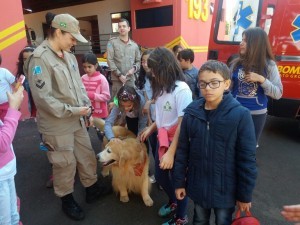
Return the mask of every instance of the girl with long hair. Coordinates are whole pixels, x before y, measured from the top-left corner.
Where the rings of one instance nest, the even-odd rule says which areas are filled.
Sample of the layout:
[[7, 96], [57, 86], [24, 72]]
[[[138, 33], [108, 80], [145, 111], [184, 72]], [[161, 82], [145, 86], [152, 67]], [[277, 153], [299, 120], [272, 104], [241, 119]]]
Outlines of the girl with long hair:
[[163, 224], [164, 225], [174, 224], [179, 225], [188, 223], [187, 214], [187, 197], [180, 198], [176, 199], [175, 190], [172, 179], [172, 171], [180, 130], [180, 126], [184, 112], [183, 111], [192, 101], [192, 93], [189, 87], [185, 82], [184, 75], [177, 60], [171, 51], [162, 47], [158, 47], [150, 55], [147, 62], [153, 77], [152, 81], [153, 97], [152, 97], [155, 101], [156, 120], [152, 125], [145, 130], [141, 136], [142, 141], [151, 135], [154, 131], [158, 130], [158, 138], [159, 146], [155, 156], [155, 177], [158, 183], [168, 195], [169, 201], [159, 209], [159, 216], [164, 217], [169, 215], [174, 212], [175, 216]]
[[243, 33], [242, 39], [240, 46], [239, 56], [235, 59], [233, 61], [231, 65], [232, 79], [232, 86], [231, 91], [233, 95], [242, 105], [250, 110], [254, 124], [257, 144], [263, 129], [267, 115], [267, 109], [268, 97], [275, 99], [280, 99], [283, 92], [283, 88], [278, 70], [271, 48], [268, 37], [265, 31], [258, 27], [246, 29]]

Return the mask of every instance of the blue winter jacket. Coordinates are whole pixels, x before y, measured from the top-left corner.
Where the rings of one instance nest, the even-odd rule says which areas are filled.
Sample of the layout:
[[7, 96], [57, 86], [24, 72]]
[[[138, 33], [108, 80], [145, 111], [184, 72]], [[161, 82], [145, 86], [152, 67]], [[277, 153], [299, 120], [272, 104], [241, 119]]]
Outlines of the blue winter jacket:
[[256, 149], [256, 141], [253, 122], [249, 110], [245, 108], [228, 92], [223, 98], [217, 109], [212, 111], [208, 119], [204, 109], [205, 99], [203, 98], [192, 102], [185, 110], [185, 114], [182, 121], [179, 139], [174, 166], [174, 182], [175, 188], [185, 188], [189, 197], [203, 208], [229, 208], [235, 206], [236, 200], [247, 203], [251, 201], [257, 175], [255, 155]]

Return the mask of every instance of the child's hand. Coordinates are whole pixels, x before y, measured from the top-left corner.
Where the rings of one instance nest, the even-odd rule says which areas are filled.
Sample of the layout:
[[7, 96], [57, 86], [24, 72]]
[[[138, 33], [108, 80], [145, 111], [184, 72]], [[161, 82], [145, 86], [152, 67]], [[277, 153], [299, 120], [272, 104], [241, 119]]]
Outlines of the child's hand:
[[258, 74], [253, 72], [249, 72], [251, 73], [245, 74], [245, 80], [248, 82], [254, 82], [265, 83], [263, 82], [267, 79], [261, 75]]
[[17, 91], [12, 94], [12, 93], [7, 92], [8, 101], [9, 105], [9, 107], [17, 110], [19, 109], [23, 100], [24, 96], [23, 94], [24, 88], [23, 86], [20, 86]]
[[285, 206], [283, 207], [283, 211], [281, 211], [282, 216], [287, 220], [289, 221], [296, 222], [300, 222], [300, 204], [298, 205], [293, 205]]
[[140, 141], [143, 142], [150, 136], [151, 132], [151, 131], [150, 127], [147, 127], [141, 132], [140, 137]]
[[151, 100], [148, 100], [145, 104], [142, 111], [143, 115], [149, 114], [148, 115], [151, 113], [149, 111], [151, 103]]
[[179, 200], [183, 200], [186, 195], [186, 191], [185, 188], [178, 188], [180, 189], [175, 189], [176, 198]]
[[170, 153], [169, 149], [162, 157], [160, 161], [160, 165], [159, 163], [160, 168], [164, 170], [167, 169], [172, 169], [174, 162], [174, 155]]
[[148, 117], [147, 126], [151, 126], [153, 122], [149, 114]]
[[120, 144], [122, 143], [122, 140], [118, 138], [113, 138], [109, 140], [111, 141], [109, 142], [116, 142]]
[[239, 207], [240, 211], [244, 211], [249, 212], [251, 207], [251, 202], [247, 203], [243, 203], [243, 202], [238, 201], [236, 202], [238, 209]]
[[114, 102], [110, 102], [108, 105], [108, 112], [110, 113], [112, 109], [115, 105]]

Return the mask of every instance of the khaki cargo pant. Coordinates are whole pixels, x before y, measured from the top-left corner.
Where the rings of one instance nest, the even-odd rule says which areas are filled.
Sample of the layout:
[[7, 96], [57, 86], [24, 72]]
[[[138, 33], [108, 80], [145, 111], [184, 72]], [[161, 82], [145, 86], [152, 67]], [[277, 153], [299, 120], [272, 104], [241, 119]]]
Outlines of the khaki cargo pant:
[[43, 139], [44, 143], [49, 145], [54, 149], [48, 150], [47, 155], [49, 160], [52, 165], [53, 172], [53, 176], [54, 192], [58, 197], [62, 197], [73, 192], [74, 190], [74, 180], [77, 168], [80, 180], [84, 187], [88, 187], [94, 184], [97, 180], [97, 172], [96, 174], [97, 164], [95, 154], [92, 148], [89, 135], [85, 127], [82, 127], [81, 129], [69, 134], [61, 135], [57, 136], [47, 135], [43, 134]]

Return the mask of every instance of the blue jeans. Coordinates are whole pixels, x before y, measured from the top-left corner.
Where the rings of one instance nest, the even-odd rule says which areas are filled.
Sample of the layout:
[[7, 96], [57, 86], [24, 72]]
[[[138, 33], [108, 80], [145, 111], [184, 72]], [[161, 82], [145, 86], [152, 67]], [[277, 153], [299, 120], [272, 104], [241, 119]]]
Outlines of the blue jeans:
[[[218, 225], [230, 225], [232, 221], [232, 214], [234, 213], [235, 209], [235, 207], [231, 207], [233, 208], [213, 208], [215, 216], [215, 224]], [[195, 203], [194, 206], [194, 212], [193, 225], [210, 225], [210, 220], [211, 210], [213, 209], [207, 209], [203, 208], [198, 204]]]
[[17, 198], [15, 186], [14, 178], [10, 178], [2, 181], [0, 181], [0, 224], [3, 225], [18, 225], [20, 219], [17, 207]]
[[182, 200], [178, 200], [176, 199], [175, 190], [172, 179], [172, 170], [163, 170], [159, 167], [159, 163], [158, 148], [157, 148], [155, 156], [155, 176], [156, 180], [160, 186], [161, 186], [168, 196], [169, 198], [169, 203], [177, 203], [177, 208], [175, 212], [177, 217], [183, 219], [186, 215], [187, 214], [187, 210], [188, 198], [186, 197]]

